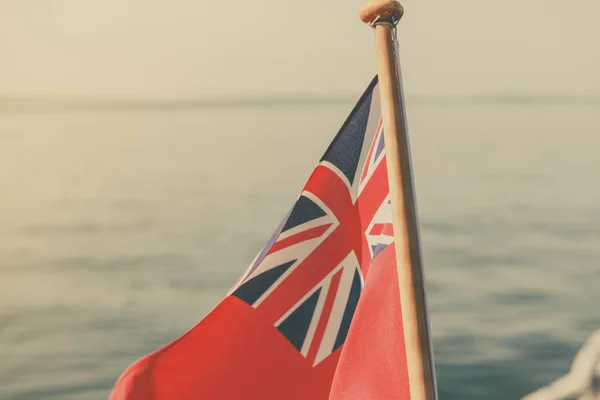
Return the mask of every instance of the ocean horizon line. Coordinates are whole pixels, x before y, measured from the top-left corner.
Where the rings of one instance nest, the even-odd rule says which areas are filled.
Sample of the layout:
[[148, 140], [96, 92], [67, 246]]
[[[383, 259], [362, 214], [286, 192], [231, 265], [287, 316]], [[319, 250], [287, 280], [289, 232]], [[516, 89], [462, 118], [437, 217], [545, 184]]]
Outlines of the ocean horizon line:
[[[207, 98], [168, 98], [146, 97], [102, 97], [94, 98], [88, 97], [0, 96], [0, 113], [30, 113], [64, 111], [107, 111], [164, 110], [248, 108], [258, 108], [339, 105], [351, 104], [357, 101], [359, 96], [353, 95], [338, 95], [334, 96], [318, 95], [288, 95], [229, 97], [211, 99]], [[407, 102], [419, 105], [446, 106], [509, 105], [600, 105], [600, 96], [589, 96], [538, 94], [487, 94], [465, 95], [429, 95], [409, 94], [405, 96]]]

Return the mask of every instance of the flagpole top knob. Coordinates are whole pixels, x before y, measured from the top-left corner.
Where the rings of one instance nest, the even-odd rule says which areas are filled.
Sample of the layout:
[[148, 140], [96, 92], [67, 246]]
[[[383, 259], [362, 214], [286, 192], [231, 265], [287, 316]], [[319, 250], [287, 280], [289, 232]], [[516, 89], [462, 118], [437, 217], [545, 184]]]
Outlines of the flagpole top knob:
[[365, 23], [372, 24], [376, 21], [397, 23], [405, 12], [403, 7], [397, 0], [370, 0], [360, 9], [360, 18]]

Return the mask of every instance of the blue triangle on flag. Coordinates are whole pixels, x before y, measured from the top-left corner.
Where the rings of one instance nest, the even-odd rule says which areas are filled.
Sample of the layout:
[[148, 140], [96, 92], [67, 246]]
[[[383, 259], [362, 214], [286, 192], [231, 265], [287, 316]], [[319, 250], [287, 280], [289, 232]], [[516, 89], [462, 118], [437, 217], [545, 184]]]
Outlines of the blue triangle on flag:
[[380, 243], [374, 246], [371, 246], [372, 252], [373, 254], [372, 259], [373, 259], [384, 249], [388, 246], [388, 244]]
[[320, 288], [308, 298], [281, 323], [278, 327], [279, 330], [300, 352], [303, 345], [318, 301], [321, 290]]
[[322, 210], [319, 206], [306, 196], [301, 196], [296, 203], [284, 226], [283, 231], [285, 231], [300, 225], [307, 222], [326, 215], [325, 211]]
[[378, 158], [383, 151], [385, 146], [384, 136], [383, 133], [383, 128], [382, 131], [380, 138], [375, 154], [375, 160]]
[[377, 82], [376, 77], [356, 105], [325, 153], [321, 161], [325, 161], [329, 162], [335, 166], [347, 177], [351, 185], [353, 183], [356, 174], [366, 132], [372, 99], [373, 90]]
[[352, 319], [354, 314], [362, 291], [362, 287], [359, 270], [356, 269], [349, 296], [338, 333], [334, 346], [333, 351], [340, 347], [344, 343], [347, 336]]
[[246, 282], [231, 294], [251, 305], [267, 291], [289, 268], [296, 261], [296, 259], [273, 268], [253, 278]]

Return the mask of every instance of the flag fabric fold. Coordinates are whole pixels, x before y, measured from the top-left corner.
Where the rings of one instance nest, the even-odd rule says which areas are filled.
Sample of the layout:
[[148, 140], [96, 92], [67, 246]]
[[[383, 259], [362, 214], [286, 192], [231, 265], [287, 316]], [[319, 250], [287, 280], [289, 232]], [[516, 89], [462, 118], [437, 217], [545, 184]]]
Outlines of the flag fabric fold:
[[394, 248], [385, 152], [377, 82], [376, 77], [365, 91], [312, 173], [290, 211], [267, 244], [221, 302], [194, 327], [175, 341], [135, 362], [118, 378], [109, 400], [276, 399], [297, 400], [304, 399], [370, 399], [409, 400], [408, 381]]

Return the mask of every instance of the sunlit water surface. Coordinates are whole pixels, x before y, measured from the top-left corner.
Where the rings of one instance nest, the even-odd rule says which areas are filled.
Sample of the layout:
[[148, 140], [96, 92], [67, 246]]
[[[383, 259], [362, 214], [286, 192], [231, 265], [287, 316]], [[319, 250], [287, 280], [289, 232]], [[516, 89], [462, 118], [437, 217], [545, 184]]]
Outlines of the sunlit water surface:
[[[247, 267], [291, 205], [311, 171], [353, 104], [260, 108], [64, 112], [0, 114], [0, 399], [105, 399], [117, 377], [131, 362], [185, 332], [212, 308]], [[409, 103], [409, 118], [440, 398], [446, 400], [515, 399], [565, 373], [582, 341], [600, 325], [600, 156], [600, 114], [598, 106], [514, 104], [446, 106]]]

